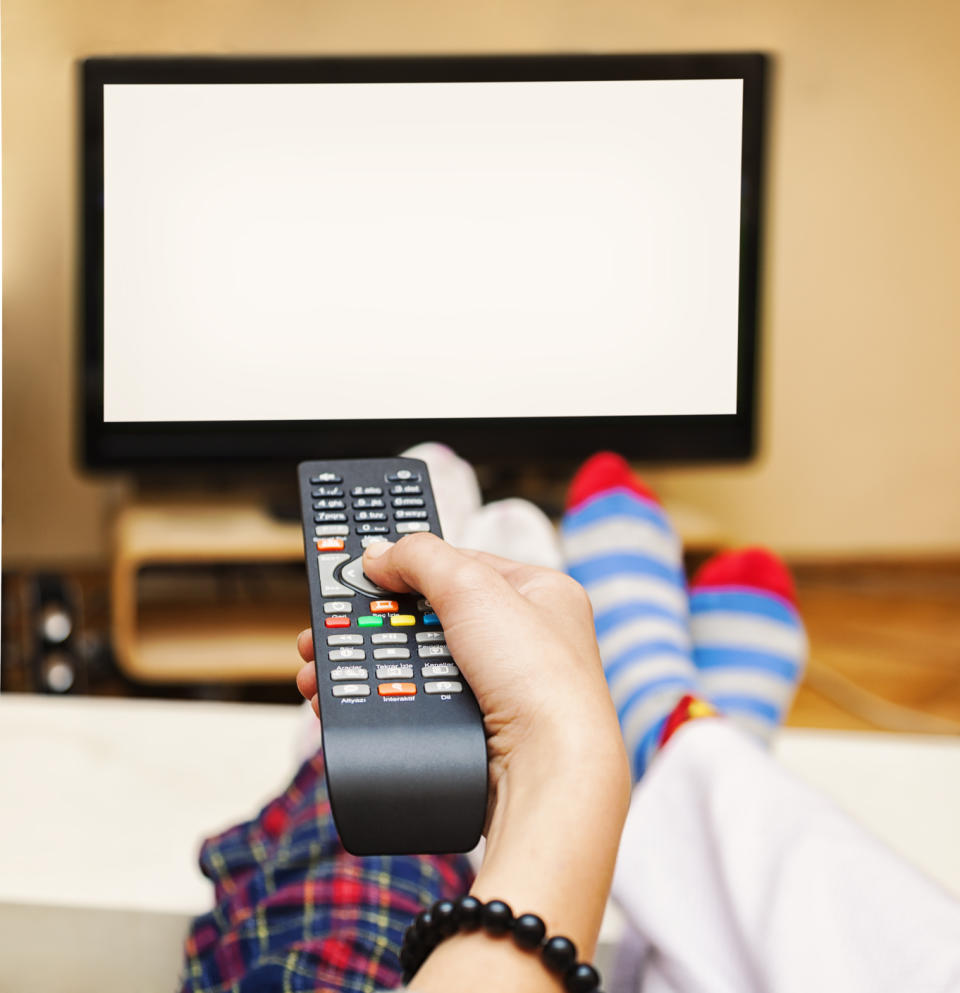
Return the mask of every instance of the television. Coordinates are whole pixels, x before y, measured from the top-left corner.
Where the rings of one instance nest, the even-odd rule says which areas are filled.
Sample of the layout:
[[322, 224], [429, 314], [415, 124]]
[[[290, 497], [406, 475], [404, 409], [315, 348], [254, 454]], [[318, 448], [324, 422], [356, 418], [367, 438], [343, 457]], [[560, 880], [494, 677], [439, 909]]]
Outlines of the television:
[[757, 320], [766, 62], [763, 54], [573, 55], [238, 58], [91, 58], [82, 63], [83, 336], [80, 379], [83, 461], [90, 468], [217, 465], [388, 455], [424, 439], [445, 442], [473, 460], [569, 461], [608, 447], [634, 459], [682, 461], [745, 459], [755, 449]]

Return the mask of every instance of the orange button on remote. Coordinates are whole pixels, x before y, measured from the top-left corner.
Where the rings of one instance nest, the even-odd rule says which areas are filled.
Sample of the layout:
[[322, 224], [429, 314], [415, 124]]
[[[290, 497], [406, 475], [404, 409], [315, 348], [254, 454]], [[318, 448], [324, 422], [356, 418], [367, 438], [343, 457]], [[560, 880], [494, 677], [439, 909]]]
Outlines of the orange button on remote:
[[325, 628], [342, 628], [349, 627], [351, 622], [349, 617], [344, 615], [337, 615], [326, 618], [325, 623]]
[[343, 538], [320, 538], [316, 540], [316, 549], [321, 552], [338, 551], [344, 551], [345, 543]]
[[410, 696], [416, 694], [416, 684], [409, 682], [392, 682], [378, 685], [378, 691], [381, 696]]
[[398, 602], [390, 600], [376, 600], [371, 602], [369, 609], [373, 614], [386, 613], [392, 613], [398, 611]]

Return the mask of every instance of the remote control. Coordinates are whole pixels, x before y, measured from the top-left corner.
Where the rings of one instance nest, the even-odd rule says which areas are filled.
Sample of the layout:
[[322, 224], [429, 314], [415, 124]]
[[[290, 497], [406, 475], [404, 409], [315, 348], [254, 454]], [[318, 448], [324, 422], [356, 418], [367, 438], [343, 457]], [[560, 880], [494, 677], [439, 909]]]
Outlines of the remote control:
[[298, 466], [318, 692], [328, 789], [334, 820], [345, 849], [355, 855], [463, 852], [477, 844], [485, 818], [487, 794], [487, 757], [482, 715], [470, 689], [451, 656], [438, 616], [422, 596], [390, 592], [371, 582], [362, 570], [362, 552], [371, 543], [426, 530], [442, 536], [426, 465], [414, 458], [308, 461]]

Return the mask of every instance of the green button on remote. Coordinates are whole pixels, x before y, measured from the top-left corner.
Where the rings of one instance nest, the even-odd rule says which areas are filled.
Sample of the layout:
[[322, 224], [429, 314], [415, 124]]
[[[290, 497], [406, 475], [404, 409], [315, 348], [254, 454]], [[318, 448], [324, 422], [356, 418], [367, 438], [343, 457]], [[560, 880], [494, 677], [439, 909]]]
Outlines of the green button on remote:
[[358, 626], [363, 627], [379, 627], [383, 626], [383, 616], [374, 616], [362, 616], [357, 619]]

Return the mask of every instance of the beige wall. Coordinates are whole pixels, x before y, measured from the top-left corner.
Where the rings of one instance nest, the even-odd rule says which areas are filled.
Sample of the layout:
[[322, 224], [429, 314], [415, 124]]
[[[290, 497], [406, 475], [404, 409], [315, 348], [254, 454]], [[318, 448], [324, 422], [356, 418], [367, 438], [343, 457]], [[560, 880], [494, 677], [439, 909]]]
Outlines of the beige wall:
[[88, 559], [104, 555], [107, 516], [118, 487], [82, 479], [72, 467], [76, 180], [75, 59], [93, 54], [174, 53], [323, 53], [342, 52], [758, 49], [776, 53], [765, 289], [762, 454], [749, 468], [660, 471], [655, 480], [666, 493], [710, 510], [739, 540], [762, 541], [796, 554], [960, 550], [960, 128], [959, 6], [948, 2], [903, 3], [884, 0], [663, 0], [644, 4], [622, 0], [518, 0], [481, 3], [413, 0], [3, 0], [4, 553], [6, 561]]

